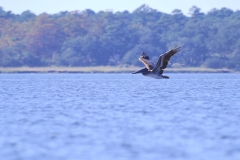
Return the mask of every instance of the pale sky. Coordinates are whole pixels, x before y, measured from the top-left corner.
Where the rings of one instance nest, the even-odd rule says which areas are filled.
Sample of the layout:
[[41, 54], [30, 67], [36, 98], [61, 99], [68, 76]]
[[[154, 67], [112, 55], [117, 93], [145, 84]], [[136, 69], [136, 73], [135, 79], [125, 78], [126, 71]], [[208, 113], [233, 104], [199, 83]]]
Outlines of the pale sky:
[[110, 8], [114, 12], [128, 10], [130, 13], [143, 4], [146, 4], [152, 8], [165, 13], [171, 13], [175, 9], [180, 9], [186, 16], [188, 13], [190, 8], [195, 5], [200, 8], [202, 12], [206, 13], [214, 8], [219, 9], [224, 7], [234, 10], [232, 11], [240, 10], [240, 0], [0, 0], [0, 6], [6, 11], [11, 11], [16, 14], [20, 14], [24, 11], [29, 10], [37, 15], [45, 12], [49, 14], [53, 14], [58, 13], [61, 11], [73, 11], [77, 10], [81, 11], [86, 9], [90, 9], [96, 12], [109, 10]]

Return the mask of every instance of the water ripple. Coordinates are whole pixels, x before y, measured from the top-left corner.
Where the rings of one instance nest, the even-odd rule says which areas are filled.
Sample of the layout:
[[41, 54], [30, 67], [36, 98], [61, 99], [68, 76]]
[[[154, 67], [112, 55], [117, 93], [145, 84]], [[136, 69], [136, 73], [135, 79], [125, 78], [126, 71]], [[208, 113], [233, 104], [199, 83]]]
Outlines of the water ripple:
[[0, 91], [0, 156], [7, 160], [24, 159], [22, 160], [43, 159], [55, 160], [64, 159], [73, 160], [77, 159], [92, 160], [98, 159], [109, 160], [114, 159], [118, 160], [135, 159], [141, 160], [172, 159], [210, 160], [214, 159], [223, 160], [227, 159], [238, 160], [240, 156], [240, 129], [238, 121], [240, 117], [239, 102], [240, 75], [236, 74], [170, 74], [170, 80], [157, 80], [144, 77], [140, 75], [120, 74], [1, 74]]

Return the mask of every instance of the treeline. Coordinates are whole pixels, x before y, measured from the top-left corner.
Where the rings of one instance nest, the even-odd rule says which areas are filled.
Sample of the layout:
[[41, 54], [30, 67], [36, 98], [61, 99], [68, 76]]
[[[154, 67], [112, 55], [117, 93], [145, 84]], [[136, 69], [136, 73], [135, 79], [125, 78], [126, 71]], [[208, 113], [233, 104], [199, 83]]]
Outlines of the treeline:
[[185, 16], [180, 10], [176, 9], [170, 14], [163, 13], [151, 8], [146, 5], [142, 5], [131, 13], [127, 11], [114, 13], [111, 11], [101, 11], [97, 13], [89, 9], [82, 11], [67, 12], [66, 11], [55, 14], [49, 14], [45, 13], [36, 15], [30, 11], [26, 11], [21, 14], [15, 14], [0, 7], [0, 66], [5, 67], [11, 67], [28, 66], [32, 67], [41, 66], [89, 66], [112, 65], [142, 65], [138, 58], [143, 51], [150, 55], [151, 59], [156, 60], [160, 54], [177, 45], [182, 46], [182, 51], [171, 59], [170, 67], [195, 67], [203, 66], [213, 68], [227, 68], [240, 70], [240, 11], [233, 11], [227, 8], [217, 9], [213, 9], [206, 14], [202, 13], [199, 7], [193, 6], [189, 11], [189, 16]]

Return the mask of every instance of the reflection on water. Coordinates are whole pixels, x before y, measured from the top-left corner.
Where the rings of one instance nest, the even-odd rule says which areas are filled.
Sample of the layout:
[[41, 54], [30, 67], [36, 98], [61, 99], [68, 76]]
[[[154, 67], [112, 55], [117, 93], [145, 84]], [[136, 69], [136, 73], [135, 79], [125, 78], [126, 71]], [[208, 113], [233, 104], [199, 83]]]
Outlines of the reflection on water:
[[0, 74], [0, 156], [7, 160], [21, 159], [26, 160], [57, 160], [61, 159], [74, 160], [78, 159], [85, 160], [130, 160], [134, 159], [141, 160], [177, 159], [190, 160], [224, 160], [228, 159], [235, 160], [240, 160], [240, 128], [239, 124], [240, 112], [239, 90], [240, 86], [240, 75], [236, 74], [168, 74], [171, 78], [167, 80], [158, 80], [145, 77], [141, 75], [121, 74]]

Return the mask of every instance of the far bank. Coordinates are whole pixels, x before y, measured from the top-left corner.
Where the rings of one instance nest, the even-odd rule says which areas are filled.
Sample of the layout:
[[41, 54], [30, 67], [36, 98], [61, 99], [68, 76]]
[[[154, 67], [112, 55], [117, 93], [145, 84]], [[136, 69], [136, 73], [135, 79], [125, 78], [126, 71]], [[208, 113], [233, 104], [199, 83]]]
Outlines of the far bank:
[[[141, 69], [141, 67], [129, 66], [130, 67], [110, 66], [102, 66], [82, 67], [59, 67], [53, 66], [51, 67], [0, 67], [0, 73], [130, 73], [135, 71]], [[167, 68], [166, 67], [165, 72], [172, 73], [236, 73], [238, 72], [230, 69], [217, 69], [198, 67], [187, 67], [185, 68]]]

